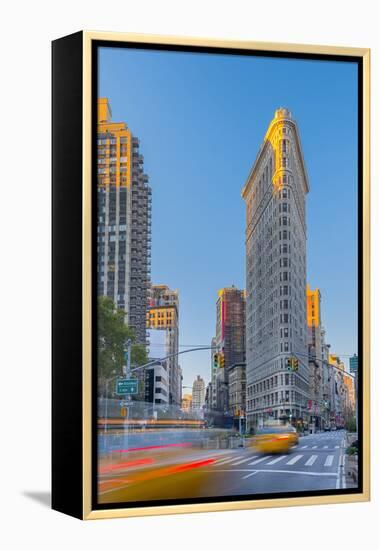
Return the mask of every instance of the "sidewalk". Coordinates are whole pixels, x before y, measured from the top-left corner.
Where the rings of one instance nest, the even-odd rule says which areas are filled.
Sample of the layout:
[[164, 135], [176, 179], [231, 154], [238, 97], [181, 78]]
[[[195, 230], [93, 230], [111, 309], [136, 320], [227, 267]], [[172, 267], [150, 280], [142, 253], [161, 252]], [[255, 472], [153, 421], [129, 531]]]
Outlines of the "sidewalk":
[[344, 451], [343, 468], [344, 486], [347, 488], [353, 488], [357, 487], [358, 479], [358, 455], [345, 455], [346, 448], [350, 446], [357, 438], [357, 433], [347, 433], [343, 453]]

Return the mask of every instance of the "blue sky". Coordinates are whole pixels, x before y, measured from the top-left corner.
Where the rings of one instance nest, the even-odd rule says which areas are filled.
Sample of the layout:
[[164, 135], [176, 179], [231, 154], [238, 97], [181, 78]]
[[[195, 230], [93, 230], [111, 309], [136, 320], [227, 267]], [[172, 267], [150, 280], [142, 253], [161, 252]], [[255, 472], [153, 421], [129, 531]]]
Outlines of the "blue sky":
[[[215, 306], [218, 289], [232, 284], [245, 288], [245, 207], [240, 193], [275, 110], [282, 105], [289, 108], [298, 125], [311, 190], [307, 198], [307, 270], [309, 285], [319, 287], [322, 295], [322, 319], [332, 351], [346, 356], [357, 351], [357, 66], [352, 63], [150, 51], [109, 48], [101, 48], [99, 58], [99, 95], [110, 99], [114, 121], [125, 121], [139, 141], [153, 193], [152, 212], [152, 282], [165, 284], [180, 290], [180, 345], [209, 344], [215, 330]], [[208, 382], [210, 377], [210, 352], [196, 352], [182, 357], [183, 385], [190, 386], [198, 373]]]

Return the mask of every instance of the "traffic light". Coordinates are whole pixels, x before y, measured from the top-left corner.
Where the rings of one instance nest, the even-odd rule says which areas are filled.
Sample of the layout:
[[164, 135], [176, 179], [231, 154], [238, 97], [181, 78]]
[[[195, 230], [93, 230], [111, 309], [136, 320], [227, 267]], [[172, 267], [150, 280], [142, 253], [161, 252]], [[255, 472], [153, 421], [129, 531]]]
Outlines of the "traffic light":
[[219, 366], [222, 368], [226, 367], [225, 366], [225, 357], [223, 353], [220, 353], [219, 356]]
[[298, 371], [299, 369], [299, 360], [295, 357], [291, 356], [286, 359], [286, 366], [287, 370], [292, 371]]
[[219, 367], [219, 353], [215, 353], [213, 356], [213, 366], [215, 369]]

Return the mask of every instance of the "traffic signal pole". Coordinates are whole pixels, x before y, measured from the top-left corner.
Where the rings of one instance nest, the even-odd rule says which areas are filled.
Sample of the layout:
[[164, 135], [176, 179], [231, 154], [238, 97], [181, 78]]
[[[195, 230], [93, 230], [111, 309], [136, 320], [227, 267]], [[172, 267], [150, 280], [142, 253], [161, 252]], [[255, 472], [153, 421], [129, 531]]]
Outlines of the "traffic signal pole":
[[[154, 365], [159, 364], [169, 359], [183, 354], [192, 352], [196, 351], [209, 350], [213, 350], [218, 351], [218, 347], [210, 346], [203, 346], [201, 347], [197, 347], [180, 351], [176, 353], [168, 355], [162, 358], [156, 359], [147, 363], [131, 369], [129, 374], [138, 370], [146, 368]], [[129, 367], [130, 369], [130, 364]]]

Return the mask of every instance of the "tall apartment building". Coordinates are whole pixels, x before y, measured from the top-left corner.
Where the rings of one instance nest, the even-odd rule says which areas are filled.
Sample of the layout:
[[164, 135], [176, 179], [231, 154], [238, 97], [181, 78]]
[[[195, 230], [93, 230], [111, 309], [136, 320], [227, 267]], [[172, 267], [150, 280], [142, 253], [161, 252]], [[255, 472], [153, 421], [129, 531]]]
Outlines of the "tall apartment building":
[[98, 172], [97, 194], [98, 198], [98, 225], [97, 229], [98, 279], [97, 288], [98, 296], [109, 296], [119, 308], [125, 311], [127, 323], [134, 328], [137, 343], [146, 344], [146, 324], [147, 294], [150, 283], [151, 213], [151, 190], [148, 184], [148, 176], [144, 173], [143, 157], [139, 152], [139, 141], [124, 122], [113, 122], [108, 98], [100, 98], [98, 102], [97, 152]]
[[333, 367], [333, 403], [332, 401], [333, 408], [331, 414], [331, 420], [334, 420], [337, 425], [344, 425], [346, 420], [353, 412], [355, 408], [355, 394], [353, 380], [346, 371], [344, 363], [337, 354], [329, 354], [329, 362]]
[[192, 408], [192, 395], [190, 394], [184, 394], [182, 398], [182, 410], [185, 412], [190, 412]]
[[216, 336], [215, 341], [216, 345], [221, 351], [224, 357], [226, 371], [232, 365], [238, 363], [243, 363], [245, 360], [245, 327], [246, 297], [245, 290], [241, 290], [232, 285], [231, 287], [223, 288], [218, 291], [218, 298], [216, 306]]
[[315, 428], [323, 428], [328, 416], [330, 397], [330, 388], [329, 381], [330, 371], [327, 360], [324, 356], [325, 342], [324, 343], [325, 332], [322, 326], [321, 317], [321, 294], [319, 289], [311, 290], [308, 284], [306, 288], [307, 318], [307, 339], [308, 351], [309, 373], [309, 386], [310, 398], [308, 407], [308, 411], [311, 417], [311, 422]]
[[[306, 359], [307, 355], [306, 290], [306, 196], [310, 189], [297, 126], [288, 109], [279, 108], [271, 122], [242, 192], [246, 205], [246, 354], [247, 414], [248, 429], [272, 419], [302, 419], [309, 397], [309, 373]], [[286, 361], [292, 355], [299, 359], [299, 372], [287, 372]]]
[[192, 410], [199, 411], [203, 408], [205, 401], [205, 383], [203, 378], [198, 375], [197, 374], [197, 378], [194, 380], [192, 390]]
[[212, 342], [212, 346], [217, 347], [217, 353], [221, 353], [223, 358], [223, 367], [217, 371], [212, 370], [212, 380], [215, 379], [214, 392], [215, 390], [215, 408], [220, 411], [228, 411], [229, 406], [228, 401], [228, 396], [229, 370], [232, 365], [244, 363], [245, 359], [245, 326], [246, 298], [245, 291], [238, 289], [233, 285], [218, 291], [218, 297], [216, 305], [216, 335]]
[[180, 367], [178, 362], [179, 340], [179, 294], [177, 290], [172, 290], [166, 285], [151, 285], [149, 292], [149, 297], [146, 324], [148, 329], [153, 330], [161, 330], [165, 331], [165, 349], [162, 349], [162, 356], [173, 355], [165, 361], [169, 379], [169, 403], [181, 407], [182, 397], [182, 376]]

